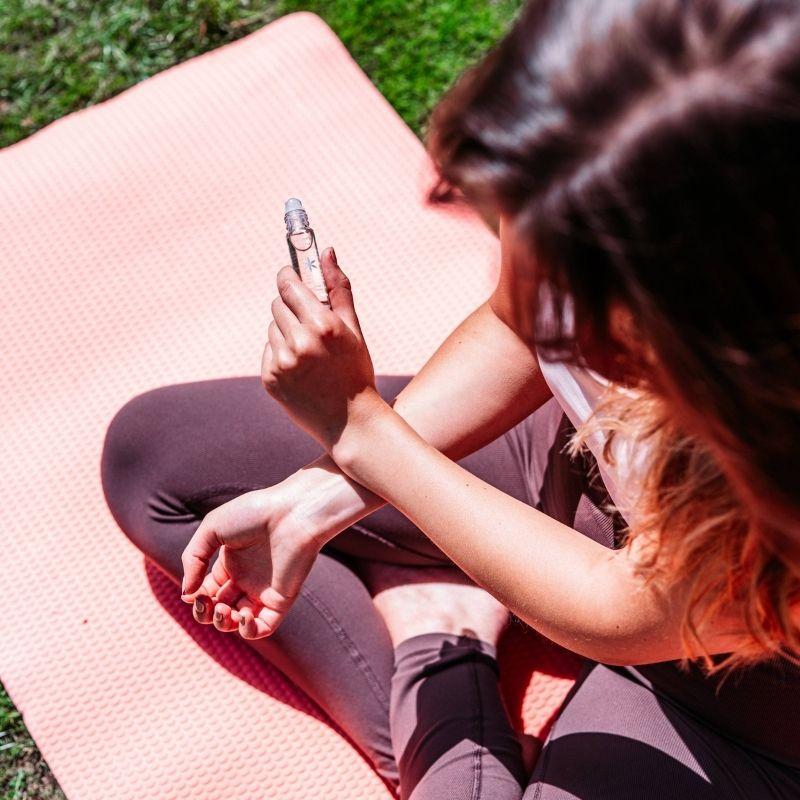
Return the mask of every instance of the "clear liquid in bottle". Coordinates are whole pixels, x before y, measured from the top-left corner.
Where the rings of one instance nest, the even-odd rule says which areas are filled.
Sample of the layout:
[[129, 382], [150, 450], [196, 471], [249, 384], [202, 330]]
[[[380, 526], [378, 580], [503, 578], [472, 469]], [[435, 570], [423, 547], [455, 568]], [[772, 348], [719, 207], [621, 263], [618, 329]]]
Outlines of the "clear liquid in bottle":
[[322, 272], [320, 258], [314, 232], [308, 223], [308, 218], [301, 202], [295, 198], [290, 198], [285, 205], [285, 219], [287, 231], [287, 241], [293, 268], [300, 278], [314, 293], [317, 298], [323, 303], [330, 306], [329, 297]]

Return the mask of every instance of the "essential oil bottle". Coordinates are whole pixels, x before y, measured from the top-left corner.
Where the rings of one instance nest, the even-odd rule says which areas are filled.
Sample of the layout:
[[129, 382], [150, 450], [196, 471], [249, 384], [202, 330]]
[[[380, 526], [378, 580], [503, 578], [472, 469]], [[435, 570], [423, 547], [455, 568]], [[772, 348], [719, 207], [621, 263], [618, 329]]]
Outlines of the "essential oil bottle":
[[285, 202], [284, 217], [287, 233], [287, 241], [293, 268], [300, 278], [314, 293], [320, 301], [330, 307], [330, 303], [327, 290], [322, 272], [319, 253], [313, 229], [309, 225], [308, 217], [300, 200], [296, 198], [290, 198]]

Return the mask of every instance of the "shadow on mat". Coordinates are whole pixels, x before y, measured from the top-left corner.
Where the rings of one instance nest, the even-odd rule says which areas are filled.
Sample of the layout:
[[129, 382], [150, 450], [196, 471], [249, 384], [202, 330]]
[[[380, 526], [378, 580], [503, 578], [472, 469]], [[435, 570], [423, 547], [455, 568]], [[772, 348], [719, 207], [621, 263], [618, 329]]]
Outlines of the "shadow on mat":
[[144, 562], [146, 575], [154, 595], [158, 601], [194, 641], [200, 647], [219, 664], [238, 678], [259, 690], [298, 710], [324, 721], [344, 735], [336, 725], [304, 692], [285, 677], [281, 671], [263, 659], [243, 641], [229, 634], [222, 634], [210, 625], [201, 625], [192, 617], [192, 607], [181, 601], [173, 581], [155, 564], [145, 557]]
[[[220, 665], [241, 680], [273, 698], [328, 725], [348, 742], [373, 771], [375, 767], [348, 735], [298, 686], [288, 679], [282, 672], [259, 655], [242, 640], [232, 635], [219, 632], [210, 625], [201, 625], [193, 618], [191, 606], [181, 601], [174, 582], [153, 562], [145, 556], [144, 563], [146, 576], [156, 599], [194, 641], [200, 647]], [[394, 794], [394, 788], [383, 776], [376, 772], [388, 790]]]
[[[328, 723], [341, 733], [340, 729], [304, 692], [285, 677], [281, 671], [264, 660], [246, 644], [232, 636], [221, 634], [210, 626], [200, 625], [193, 619], [191, 606], [181, 602], [172, 580], [155, 564], [145, 557], [144, 562], [146, 575], [154, 596], [190, 637], [218, 663], [237, 677], [263, 692], [303, 712]], [[539, 677], [574, 680], [580, 671], [581, 663], [577, 657], [545, 639], [522, 623], [514, 622], [509, 625], [500, 642], [498, 650], [503, 696], [512, 724], [518, 731], [523, 729], [526, 693], [531, 682]], [[552, 712], [541, 736], [545, 736], [557, 712]], [[561, 692], [566, 693], [566, 688], [559, 688]]]

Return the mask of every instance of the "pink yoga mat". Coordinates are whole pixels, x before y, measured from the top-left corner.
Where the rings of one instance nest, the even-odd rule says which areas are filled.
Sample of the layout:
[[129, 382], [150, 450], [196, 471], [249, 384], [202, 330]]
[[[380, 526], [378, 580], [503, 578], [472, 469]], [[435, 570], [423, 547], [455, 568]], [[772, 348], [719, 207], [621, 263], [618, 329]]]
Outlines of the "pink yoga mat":
[[[149, 79], [111, 101], [67, 117], [0, 154], [0, 335], [3, 356], [0, 419], [3, 454], [0, 463], [3, 595], [0, 617], [0, 675], [66, 794], [74, 800], [321, 798], [388, 798], [388, 792], [363, 759], [301, 692], [234, 638], [194, 623], [176, 588], [118, 531], [102, 499], [98, 466], [105, 427], [116, 410], [133, 395], [162, 384], [257, 373], [277, 269], [288, 261], [282, 229], [282, 201], [293, 194], [304, 199], [322, 245], [333, 244], [350, 279], [378, 372], [408, 373], [417, 370], [451, 329], [490, 293], [497, 270], [499, 245], [472, 213], [425, 207], [429, 169], [422, 147], [320, 19], [306, 13], [284, 17], [250, 37]], [[510, 712], [531, 733], [541, 732], [571, 684], [577, 661], [517, 625], [501, 647]]]

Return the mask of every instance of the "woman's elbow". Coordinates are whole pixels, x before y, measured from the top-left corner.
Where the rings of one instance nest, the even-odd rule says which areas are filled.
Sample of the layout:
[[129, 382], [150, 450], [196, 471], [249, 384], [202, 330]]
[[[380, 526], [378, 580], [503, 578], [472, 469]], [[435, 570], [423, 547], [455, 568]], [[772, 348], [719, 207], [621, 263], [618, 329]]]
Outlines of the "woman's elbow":
[[677, 659], [681, 658], [683, 654], [679, 641], [661, 638], [654, 639], [646, 635], [622, 635], [617, 638], [605, 639], [601, 642], [594, 643], [582, 654], [595, 661], [611, 666], [623, 666], [652, 663]]
[[613, 611], [605, 615], [601, 613], [594, 616], [591, 627], [575, 643], [574, 650], [588, 659], [612, 666], [624, 666], [636, 664], [652, 663], [680, 658], [682, 654], [681, 641], [674, 628], [663, 619], [655, 619], [628, 611]]

